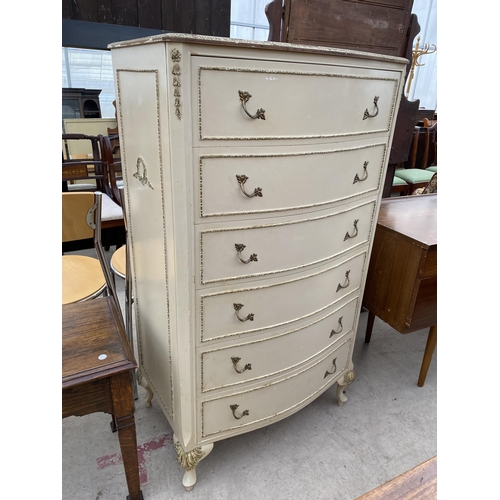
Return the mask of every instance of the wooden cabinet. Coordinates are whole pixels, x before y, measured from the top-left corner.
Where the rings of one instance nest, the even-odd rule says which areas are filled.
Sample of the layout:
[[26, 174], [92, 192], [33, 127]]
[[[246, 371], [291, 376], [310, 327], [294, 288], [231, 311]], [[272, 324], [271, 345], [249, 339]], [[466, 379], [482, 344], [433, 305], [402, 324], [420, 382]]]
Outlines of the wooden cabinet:
[[86, 89], [80, 88], [62, 88], [62, 119], [93, 118], [101, 118], [101, 113], [99, 97], [101, 90]]
[[365, 342], [370, 342], [375, 317], [379, 317], [400, 333], [405, 334], [426, 328], [430, 328], [422, 366], [418, 381], [418, 386], [423, 386], [436, 343], [437, 335], [437, 193], [427, 195], [413, 196], [383, 200], [380, 209], [363, 300], [363, 305], [369, 312]]
[[352, 353], [367, 269], [398, 106], [406, 61], [400, 58], [324, 48], [172, 34], [110, 45], [114, 67], [134, 291], [140, 382], [152, 392], [174, 430], [177, 455], [186, 472], [182, 481], [188, 490], [195, 485], [195, 465], [211, 451], [213, 442], [274, 423], [296, 412], [336, 383], [339, 406], [346, 402], [345, 387], [354, 380]]

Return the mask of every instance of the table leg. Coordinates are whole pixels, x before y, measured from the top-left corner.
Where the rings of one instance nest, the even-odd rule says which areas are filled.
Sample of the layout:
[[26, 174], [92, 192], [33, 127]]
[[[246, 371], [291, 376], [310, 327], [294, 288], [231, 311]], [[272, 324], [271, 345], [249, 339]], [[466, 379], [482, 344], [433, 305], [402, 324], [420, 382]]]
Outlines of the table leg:
[[437, 342], [437, 326], [432, 326], [429, 331], [428, 337], [418, 380], [418, 386], [421, 387], [424, 385], [425, 381]]
[[368, 311], [368, 315], [366, 331], [365, 336], [365, 343], [369, 343], [371, 339], [371, 336], [374, 323], [375, 315], [370, 311]]
[[123, 461], [128, 489], [129, 494], [126, 500], [143, 500], [143, 496], [140, 487], [137, 446], [135, 422], [134, 415], [134, 403], [132, 393], [131, 379], [129, 372], [125, 372], [112, 377], [110, 381], [113, 405], [113, 419], [115, 423], [118, 434]]

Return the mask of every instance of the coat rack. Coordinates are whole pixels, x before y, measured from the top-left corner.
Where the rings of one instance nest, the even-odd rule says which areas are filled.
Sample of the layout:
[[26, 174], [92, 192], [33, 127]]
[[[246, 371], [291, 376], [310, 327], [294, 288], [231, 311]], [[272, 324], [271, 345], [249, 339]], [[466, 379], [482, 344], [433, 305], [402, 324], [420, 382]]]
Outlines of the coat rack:
[[437, 51], [436, 45], [432, 44], [433, 50], [429, 44], [425, 44], [421, 49], [419, 48], [420, 40], [420, 35], [417, 39], [416, 45], [412, 52], [412, 60], [410, 74], [408, 80], [405, 96], [408, 98], [410, 91], [411, 86], [414, 75], [414, 68], [420, 66], [424, 66], [424, 63], [419, 63], [419, 58], [424, 55], [429, 55]]

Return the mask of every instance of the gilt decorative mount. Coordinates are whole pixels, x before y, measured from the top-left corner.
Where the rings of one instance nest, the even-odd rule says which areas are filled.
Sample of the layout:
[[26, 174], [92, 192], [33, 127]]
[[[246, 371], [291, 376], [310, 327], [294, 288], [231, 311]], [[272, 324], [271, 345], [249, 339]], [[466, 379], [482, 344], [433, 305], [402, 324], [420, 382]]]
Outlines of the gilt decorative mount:
[[141, 183], [142, 184], [154, 190], [154, 188], [148, 179], [147, 174], [147, 169], [143, 158], [139, 156], [136, 162], [136, 171], [133, 175], [133, 177], [138, 179]]

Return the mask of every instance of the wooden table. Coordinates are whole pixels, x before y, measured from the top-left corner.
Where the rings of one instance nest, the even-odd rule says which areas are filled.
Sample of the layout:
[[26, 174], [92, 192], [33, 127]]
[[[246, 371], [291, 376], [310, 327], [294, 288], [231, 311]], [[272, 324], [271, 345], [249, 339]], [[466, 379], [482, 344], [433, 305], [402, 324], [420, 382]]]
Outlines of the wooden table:
[[402, 334], [406, 334], [426, 328], [430, 328], [417, 386], [423, 386], [437, 341], [437, 194], [384, 199], [381, 204], [369, 267], [363, 300], [363, 305], [369, 312], [365, 342], [370, 342], [375, 315]]
[[122, 318], [112, 298], [104, 297], [74, 304], [70, 304], [62, 306], [62, 417], [81, 416], [96, 412], [104, 412], [112, 415], [112, 429], [117, 430], [124, 466], [129, 495], [127, 500], [142, 500], [143, 496], [140, 487], [133, 398], [132, 393], [131, 371], [137, 367], [131, 348], [126, 336]]
[[437, 457], [434, 457], [406, 472], [375, 489], [361, 496], [357, 500], [437, 500]]

